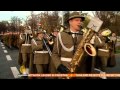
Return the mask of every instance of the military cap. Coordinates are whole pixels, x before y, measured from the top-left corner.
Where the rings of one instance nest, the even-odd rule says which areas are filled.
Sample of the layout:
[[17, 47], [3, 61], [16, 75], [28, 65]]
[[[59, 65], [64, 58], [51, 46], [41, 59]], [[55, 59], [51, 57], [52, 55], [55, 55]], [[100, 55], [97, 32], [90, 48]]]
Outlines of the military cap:
[[30, 30], [25, 30], [24, 32], [28, 34], [32, 34], [32, 31]]
[[104, 29], [102, 29], [101, 34], [103, 36], [108, 36], [112, 33], [110, 29], [106, 28]]
[[55, 32], [59, 32], [59, 30], [57, 29], [52, 30]]
[[37, 33], [38, 34], [44, 33], [44, 31], [40, 30], [38, 30]]
[[85, 17], [80, 14], [81, 13], [74, 11], [76, 12], [72, 12], [69, 16], [69, 17], [67, 21], [68, 21], [75, 18], [81, 18], [83, 22], [85, 19]]

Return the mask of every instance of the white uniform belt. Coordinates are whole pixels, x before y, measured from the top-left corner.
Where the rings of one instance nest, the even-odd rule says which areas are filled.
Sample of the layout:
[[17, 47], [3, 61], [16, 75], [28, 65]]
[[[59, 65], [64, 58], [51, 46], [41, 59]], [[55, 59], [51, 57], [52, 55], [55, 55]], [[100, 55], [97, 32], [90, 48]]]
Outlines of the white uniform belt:
[[100, 51], [109, 52], [109, 50], [101, 49], [97, 49]]
[[48, 51], [35, 51], [35, 53], [48, 53]]
[[67, 58], [61, 57], [61, 61], [64, 61], [71, 62], [72, 58]]
[[31, 46], [31, 44], [22, 44], [22, 46]]

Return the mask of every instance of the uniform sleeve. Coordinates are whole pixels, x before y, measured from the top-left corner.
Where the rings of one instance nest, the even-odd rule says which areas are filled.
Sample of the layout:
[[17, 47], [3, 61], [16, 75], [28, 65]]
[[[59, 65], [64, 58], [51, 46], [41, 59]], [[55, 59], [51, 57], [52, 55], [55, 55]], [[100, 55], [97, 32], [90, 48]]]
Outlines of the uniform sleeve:
[[117, 37], [115, 37], [115, 45], [117, 42]]
[[[103, 47], [105, 45], [105, 42], [103, 40], [101, 40], [101, 38], [98, 37], [97, 36], [95, 37], [95, 41], [94, 41], [95, 42], [94, 45], [99, 48]], [[100, 39], [100, 40], [99, 40]], [[100, 41], [101, 40], [101, 41]]]
[[[34, 42], [32, 38], [31, 43], [32, 47], [32, 51], [39, 51], [43, 49], [43, 44], [41, 40], [39, 44], [38, 45], [36, 41]], [[35, 42], [36, 42], [36, 43], [35, 44]]]
[[58, 39], [58, 36], [55, 40], [54, 47], [53, 45], [52, 58], [53, 62], [56, 68], [56, 70], [61, 63], [61, 59], [60, 61], [61, 54], [60, 56], [61, 52], [61, 47], [60, 43]]
[[23, 35], [20, 34], [19, 39], [19, 43], [20, 47], [24, 42], [25, 44], [25, 39]]

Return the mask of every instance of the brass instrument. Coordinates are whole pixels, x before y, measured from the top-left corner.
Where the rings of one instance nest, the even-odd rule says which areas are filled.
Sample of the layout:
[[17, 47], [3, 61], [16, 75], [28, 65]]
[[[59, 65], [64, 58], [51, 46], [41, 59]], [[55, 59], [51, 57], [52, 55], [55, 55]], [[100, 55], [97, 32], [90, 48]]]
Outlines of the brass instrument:
[[103, 32], [101, 32], [102, 37], [103, 36], [107, 36], [107, 37], [112, 33], [111, 30], [110, 30], [107, 28], [105, 28]]
[[[77, 49], [70, 63], [71, 65], [70, 71], [73, 73], [76, 72], [77, 67], [80, 63], [82, 59], [84, 54], [85, 54], [85, 52], [91, 56], [95, 56], [96, 54], [96, 50], [95, 49], [89, 42], [95, 33], [92, 29], [89, 29], [87, 33], [86, 33], [84, 37], [79, 44]], [[84, 47], [84, 48], [83, 49], [83, 47]]]
[[30, 42], [30, 38], [33, 38], [32, 31], [30, 30], [25, 30], [25, 34], [24, 32], [25, 36], [25, 44], [29, 44]]
[[46, 47], [48, 52], [50, 56], [52, 56], [52, 52], [49, 47], [46, 43], [46, 42], [43, 38], [43, 42], [45, 46]]
[[48, 41], [51, 46], [54, 42], [53, 41], [53, 37], [48, 35], [46, 32], [46, 30], [43, 30], [44, 33], [46, 37], [45, 37]]
[[[25, 42], [26, 43], [22, 44], [22, 48], [20, 49], [24, 50], [24, 53], [30, 53], [31, 51], [31, 38], [33, 37], [32, 32], [30, 29], [32, 28], [28, 27], [28, 29], [27, 27], [24, 33], [25, 38]], [[29, 72], [27, 67], [26, 69], [26, 67], [23, 63], [20, 67], [20, 72], [23, 74], [28, 74]], [[21, 36], [21, 38], [22, 38], [22, 37]]]
[[[26, 46], [30, 44], [30, 39], [34, 38], [33, 37], [32, 31], [30, 30], [24, 30], [26, 31], [22, 34], [20, 34], [20, 39], [25, 41], [24, 45], [23, 43], [22, 45]], [[24, 38], [21, 36], [24, 35]]]
[[[47, 44], [47, 42], [51, 45], [54, 43], [51, 44], [50, 42], [53, 42], [53, 41], [51, 41], [51, 37], [46, 33], [46, 30], [44, 30], [42, 29], [42, 32], [46, 35], [42, 39], [44, 44], [50, 56], [52, 55], [52, 52]], [[35, 43], [33, 39], [33, 42]], [[37, 42], [36, 45], [37, 45]], [[46, 41], [48, 41], [46, 42]]]
[[87, 32], [87, 28], [83, 28], [82, 30], [83, 34], [83, 37]]
[[75, 73], [77, 70], [77, 68], [80, 64], [82, 59], [84, 58], [85, 52], [89, 55], [91, 56], [95, 56], [96, 54], [96, 50], [92, 45], [91, 43], [90, 45], [90, 41], [96, 32], [98, 32], [98, 31], [101, 26], [103, 22], [97, 18], [93, 18], [88, 25], [89, 30], [87, 30], [87, 31], [83, 37], [83, 38], [79, 44], [75, 53], [70, 63], [71, 64], [70, 71], [71, 73]]
[[29, 44], [29, 34], [25, 33], [25, 44]]
[[106, 47], [106, 49], [112, 50], [113, 48], [112, 44], [113, 46], [113, 42], [111, 41], [109, 36], [110, 36], [112, 32], [111, 31], [110, 29], [106, 28], [102, 30], [104, 31], [101, 32], [101, 34], [105, 39], [107, 39], [107, 41], [105, 45]]

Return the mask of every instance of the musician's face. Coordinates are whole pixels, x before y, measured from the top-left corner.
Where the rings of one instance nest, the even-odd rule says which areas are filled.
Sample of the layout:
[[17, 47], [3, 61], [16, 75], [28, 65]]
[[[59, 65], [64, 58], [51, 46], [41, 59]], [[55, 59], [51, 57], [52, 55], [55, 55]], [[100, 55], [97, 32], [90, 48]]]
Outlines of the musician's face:
[[116, 34], [114, 33], [112, 33], [112, 36], [116, 36]]
[[52, 35], [57, 36], [58, 32], [56, 31], [52, 33], [54, 34]]
[[71, 19], [69, 22], [70, 26], [70, 28], [76, 30], [74, 31], [79, 31], [80, 29], [80, 27], [82, 23], [82, 19], [80, 18], [73, 18], [75, 19]]
[[39, 33], [38, 36], [38, 37], [42, 39], [44, 36], [44, 34], [43, 33]]

